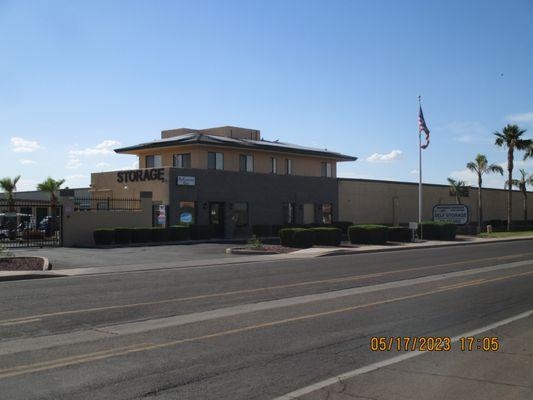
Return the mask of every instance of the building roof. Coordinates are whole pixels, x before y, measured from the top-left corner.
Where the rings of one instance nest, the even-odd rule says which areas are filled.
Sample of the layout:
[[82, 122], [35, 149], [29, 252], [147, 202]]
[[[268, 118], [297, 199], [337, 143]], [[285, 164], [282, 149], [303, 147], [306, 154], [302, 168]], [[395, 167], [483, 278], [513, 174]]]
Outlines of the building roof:
[[320, 149], [302, 146], [294, 144], [276, 141], [241, 139], [198, 133], [190, 133], [179, 136], [156, 140], [131, 146], [115, 149], [115, 153], [128, 153], [136, 150], [140, 150], [156, 148], [181, 146], [194, 144], [220, 146], [227, 147], [274, 151], [288, 153], [297, 153], [307, 155], [320, 156], [334, 158], [340, 161], [354, 161], [358, 158], [336, 152], [329, 151], [326, 149]]

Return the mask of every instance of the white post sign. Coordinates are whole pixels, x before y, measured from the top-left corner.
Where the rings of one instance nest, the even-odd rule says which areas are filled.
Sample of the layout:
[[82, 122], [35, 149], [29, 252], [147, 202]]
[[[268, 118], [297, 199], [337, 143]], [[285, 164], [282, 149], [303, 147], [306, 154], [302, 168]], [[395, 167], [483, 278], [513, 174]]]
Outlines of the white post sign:
[[433, 207], [433, 221], [446, 222], [453, 223], [457, 225], [464, 225], [468, 223], [469, 219], [469, 209], [467, 205], [461, 204], [438, 204]]

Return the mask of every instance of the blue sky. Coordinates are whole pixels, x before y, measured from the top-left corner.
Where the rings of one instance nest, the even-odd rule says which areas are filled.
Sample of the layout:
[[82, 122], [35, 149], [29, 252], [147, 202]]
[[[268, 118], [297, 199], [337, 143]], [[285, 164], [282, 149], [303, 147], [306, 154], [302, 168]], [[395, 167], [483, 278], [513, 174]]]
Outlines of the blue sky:
[[[111, 150], [119, 144], [128, 145], [159, 138], [160, 130], [182, 127], [201, 128], [224, 125], [242, 126], [261, 130], [263, 137], [339, 151], [359, 157], [357, 162], [340, 164], [338, 176], [417, 181], [417, 96], [422, 94], [425, 117], [432, 134], [430, 147], [424, 152], [424, 182], [445, 183], [448, 176], [470, 179], [464, 165], [479, 152], [485, 153], [491, 162], [505, 163], [505, 152], [494, 147], [491, 133], [509, 122], [518, 122], [533, 137], [533, 0], [486, 1], [167, 1], [52, 1], [48, 2], [0, 0], [0, 147], [0, 176], [23, 175], [18, 190], [29, 190], [46, 177], [67, 178], [68, 187], [88, 186], [91, 172], [133, 167], [134, 157], [114, 154]], [[502, 187], [503, 178], [486, 178], [486, 186]], [[533, 172], [533, 162], [518, 164]]]

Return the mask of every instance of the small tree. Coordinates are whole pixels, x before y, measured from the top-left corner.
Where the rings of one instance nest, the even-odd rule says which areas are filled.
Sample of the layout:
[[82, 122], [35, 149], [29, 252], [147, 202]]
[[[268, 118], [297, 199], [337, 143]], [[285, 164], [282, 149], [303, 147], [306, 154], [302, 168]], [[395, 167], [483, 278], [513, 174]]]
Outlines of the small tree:
[[456, 180], [452, 178], [448, 177], [447, 180], [449, 184], [450, 189], [450, 193], [455, 196], [457, 204], [462, 204], [460, 198], [466, 187], [466, 183], [464, 181], [460, 180]]
[[523, 207], [524, 223], [527, 228], [528, 224], [528, 214], [527, 210], [528, 206], [527, 188], [528, 185], [533, 186], [533, 175], [527, 173], [524, 169], [520, 169], [521, 177], [519, 180], [515, 179], [511, 182], [511, 185], [509, 185], [509, 181], [506, 182], [506, 186], [514, 186], [519, 189], [523, 196]]
[[[527, 158], [530, 153], [533, 144], [532, 140], [523, 138], [523, 136], [526, 130], [521, 129], [516, 125], [512, 125], [508, 124], [501, 132], [496, 131], [494, 134], [496, 136], [495, 145], [499, 147], [507, 147], [507, 160], [508, 182], [513, 182], [512, 174], [514, 166], [514, 150], [522, 151], [526, 151], [525, 158]], [[512, 219], [512, 183], [508, 185], [507, 225], [507, 231], [510, 231]]]
[[467, 168], [471, 171], [477, 173], [478, 183], [478, 231], [480, 232], [482, 228], [483, 219], [482, 214], [482, 178], [484, 174], [494, 173], [498, 173], [503, 175], [503, 168], [496, 164], [490, 164], [489, 166], [486, 156], [482, 154], [478, 154], [475, 159], [475, 161], [467, 163]]
[[46, 180], [36, 186], [38, 190], [43, 191], [49, 193], [52, 206], [55, 206], [57, 203], [57, 195], [60, 189], [61, 185], [64, 185], [65, 179], [55, 180], [49, 176]]

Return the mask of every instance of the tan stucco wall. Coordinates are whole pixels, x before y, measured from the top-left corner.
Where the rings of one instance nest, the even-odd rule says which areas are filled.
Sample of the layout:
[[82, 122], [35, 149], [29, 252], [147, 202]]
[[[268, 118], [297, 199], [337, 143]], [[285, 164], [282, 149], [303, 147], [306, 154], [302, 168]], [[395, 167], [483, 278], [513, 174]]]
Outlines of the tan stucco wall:
[[61, 202], [63, 206], [63, 224], [62, 228], [63, 242], [63, 246], [69, 247], [76, 246], [94, 246], [93, 231], [98, 228], [135, 227], [152, 227], [152, 198], [141, 198], [141, 210], [129, 211], [107, 211], [103, 210], [95, 211], [74, 211], [73, 200], [67, 197], [62, 197]]
[[[382, 223], [389, 224], [404, 223], [418, 220], [418, 185], [408, 183], [362, 180], [339, 179], [339, 219], [359, 223]], [[505, 220], [507, 211], [507, 192], [503, 190], [489, 189], [483, 189], [483, 204], [484, 220], [496, 219]], [[455, 204], [455, 197], [449, 195], [449, 190], [447, 186], [423, 185], [423, 220], [431, 220], [433, 206], [437, 204]], [[477, 194], [477, 188], [470, 188], [469, 197], [461, 197], [462, 203], [468, 205], [470, 209], [470, 221], [474, 222], [478, 219]], [[521, 220], [523, 216], [523, 196], [519, 191], [513, 191], [513, 220]], [[528, 195], [528, 209], [533, 211], [533, 192]]]
[[332, 165], [332, 178], [336, 177], [336, 160], [331, 158], [303, 156], [299, 155], [275, 152], [259, 151], [251, 151], [248, 149], [229, 149], [225, 147], [207, 146], [203, 145], [201, 146], [185, 146], [164, 148], [147, 150], [140, 150], [135, 152], [139, 157], [139, 168], [145, 168], [145, 157], [148, 155], [162, 155], [162, 167], [169, 167], [173, 165], [173, 154], [191, 153], [191, 167], [195, 169], [207, 169], [208, 161], [208, 152], [220, 152], [224, 153], [224, 170], [231, 171], [239, 171], [239, 156], [242, 154], [253, 155], [254, 159], [254, 172], [263, 173], [270, 173], [270, 157], [276, 157], [278, 174], [285, 174], [285, 159], [292, 159], [292, 171], [293, 175], [304, 176], [310, 176], [321, 177], [321, 162], [330, 162]]
[[169, 192], [169, 168], [164, 168], [164, 181], [153, 181], [117, 182], [117, 173], [120, 171], [114, 171], [99, 173], [91, 173], [91, 185], [90, 192], [93, 197], [139, 198], [141, 191], [148, 191], [152, 192], [153, 200], [164, 204], [168, 204]]

